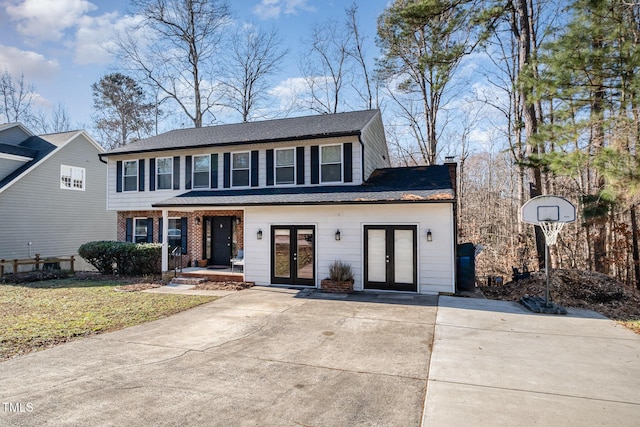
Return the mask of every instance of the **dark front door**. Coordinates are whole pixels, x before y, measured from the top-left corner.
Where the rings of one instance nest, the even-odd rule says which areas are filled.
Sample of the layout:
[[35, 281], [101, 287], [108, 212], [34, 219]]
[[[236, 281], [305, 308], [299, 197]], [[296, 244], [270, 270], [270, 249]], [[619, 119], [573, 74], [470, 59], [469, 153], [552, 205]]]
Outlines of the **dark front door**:
[[364, 289], [373, 289], [407, 291], [417, 291], [417, 226], [364, 226], [364, 254], [365, 260]]
[[229, 266], [232, 255], [232, 233], [233, 217], [223, 216], [217, 217], [204, 217], [204, 236], [203, 240], [205, 256], [208, 260], [209, 265]]
[[315, 286], [315, 226], [273, 226], [271, 229], [271, 284], [287, 284], [307, 286]]

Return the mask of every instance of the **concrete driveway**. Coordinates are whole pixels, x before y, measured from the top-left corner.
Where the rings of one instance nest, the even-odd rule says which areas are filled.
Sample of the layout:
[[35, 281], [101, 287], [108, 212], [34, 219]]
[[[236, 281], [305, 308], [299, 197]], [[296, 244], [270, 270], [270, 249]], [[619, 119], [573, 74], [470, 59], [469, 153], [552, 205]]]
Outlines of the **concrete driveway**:
[[0, 367], [0, 425], [82, 425], [147, 426], [151, 425], [246, 426], [355, 426], [360, 425], [417, 426], [422, 422], [424, 403], [436, 314], [436, 297], [404, 295], [360, 295], [347, 297], [276, 288], [254, 288], [230, 295], [216, 301], [164, 319], [112, 333], [95, 336], [3, 362]]

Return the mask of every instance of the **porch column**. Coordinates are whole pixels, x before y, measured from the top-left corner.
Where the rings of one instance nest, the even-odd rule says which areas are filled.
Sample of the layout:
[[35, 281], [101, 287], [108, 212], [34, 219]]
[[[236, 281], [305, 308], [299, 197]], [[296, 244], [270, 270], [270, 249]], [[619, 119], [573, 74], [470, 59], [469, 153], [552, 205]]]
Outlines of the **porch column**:
[[168, 241], [168, 230], [169, 226], [168, 221], [169, 221], [168, 214], [168, 210], [163, 208], [162, 213], [162, 264], [161, 268], [163, 273], [168, 272], [168, 261], [169, 257], [168, 248], [169, 248]]

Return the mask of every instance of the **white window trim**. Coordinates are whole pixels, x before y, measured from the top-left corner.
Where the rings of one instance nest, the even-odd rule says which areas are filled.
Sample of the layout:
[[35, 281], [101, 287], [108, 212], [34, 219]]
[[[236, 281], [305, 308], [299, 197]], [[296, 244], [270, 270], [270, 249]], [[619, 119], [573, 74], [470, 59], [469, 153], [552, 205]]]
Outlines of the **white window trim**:
[[[194, 155], [193, 157], [192, 178], [191, 176], [192, 182], [192, 188], [210, 188], [211, 184], [211, 157], [210, 153], [205, 155]], [[208, 163], [209, 165], [207, 173], [208, 175], [207, 182], [206, 186], [196, 186], [195, 183], [195, 178], [196, 170], [195, 166], [196, 162], [195, 161], [196, 157], [207, 157], [208, 159]]]
[[[79, 191], [85, 191], [86, 187], [86, 168], [72, 166], [61, 164], [60, 181], [60, 189]], [[81, 173], [82, 178], [81, 180], [82, 186], [79, 188], [74, 186], [74, 171]], [[66, 186], [63, 181], [63, 172], [65, 168], [69, 168], [70, 174], [69, 179], [70, 177], [70, 186]]]
[[[173, 190], [173, 168], [174, 166], [173, 161], [173, 157], [158, 157], [155, 161], [155, 169], [156, 191], [169, 191]], [[158, 172], [159, 164], [159, 160], [163, 160], [165, 159], [169, 159], [170, 169], [170, 173], [159, 174]], [[159, 175], [170, 175], [170, 184], [168, 188], [159, 188]]]
[[[291, 148], [280, 148], [274, 149], [273, 162], [273, 178], [274, 186], [286, 187], [289, 186], [295, 186], [297, 183], [297, 152], [295, 147]], [[277, 152], [280, 151], [289, 151], [289, 150], [293, 151], [294, 155], [293, 156], [293, 182], [287, 183], [278, 184], [277, 179], [277, 168], [278, 170], [277, 161]], [[289, 166], [282, 166], [285, 167], [291, 167]]]
[[[133, 220], [132, 241], [133, 243], [137, 243], [137, 236], [136, 231], [137, 229], [136, 224], [138, 220], [140, 220], [144, 221], [145, 225], [146, 228], [147, 226], [147, 218], [145, 217], [134, 217]], [[146, 241], [148, 235], [148, 231], [147, 229], [144, 235], [145, 241]]]
[[[251, 184], [251, 151], [243, 151], [239, 152], [232, 152], [231, 154], [230, 183], [232, 188], [250, 188]], [[248, 172], [248, 185], [234, 185], [234, 171], [247, 170]], [[233, 156], [239, 154], [248, 154], [248, 167], [239, 169], [234, 168]]]
[[[327, 144], [319, 146], [319, 184], [332, 183], [344, 183], [344, 149], [343, 144]], [[340, 149], [340, 180], [336, 181], [323, 181], [322, 176], [322, 165], [333, 165], [338, 164], [337, 162], [323, 163], [322, 147], [330, 147], [332, 146], [338, 146]]]
[[[136, 160], [124, 160], [122, 166], [122, 188], [123, 192], [131, 192], [138, 191], [138, 184], [139, 166], [139, 162], [136, 158]], [[134, 190], [128, 190], [126, 189], [125, 180], [126, 177], [132, 177], [130, 176], [134, 176], [136, 185]], [[135, 175], [125, 175], [126, 167], [126, 163], [131, 163], [129, 162], [134, 162], [136, 165], [136, 171]]]

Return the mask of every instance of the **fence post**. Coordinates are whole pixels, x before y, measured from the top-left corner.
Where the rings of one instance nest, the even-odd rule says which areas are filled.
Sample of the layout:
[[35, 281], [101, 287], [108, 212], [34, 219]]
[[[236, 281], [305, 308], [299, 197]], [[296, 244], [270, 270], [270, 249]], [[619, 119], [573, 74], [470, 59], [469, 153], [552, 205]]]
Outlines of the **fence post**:
[[0, 277], [1, 279], [4, 275], [5, 266], [4, 265], [5, 260], [3, 259], [1, 260], [0, 261]]
[[73, 254], [70, 258], [70, 266], [71, 274], [75, 274], [74, 267], [74, 257]]
[[16, 274], [17, 274], [18, 270], [18, 259], [14, 259], [13, 262], [13, 273]]
[[40, 254], [35, 254], [36, 266], [36, 271], [40, 270]]

